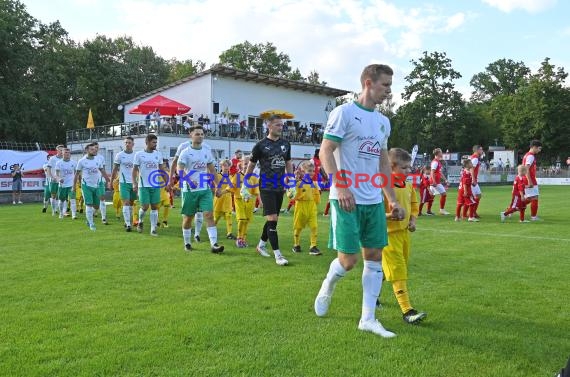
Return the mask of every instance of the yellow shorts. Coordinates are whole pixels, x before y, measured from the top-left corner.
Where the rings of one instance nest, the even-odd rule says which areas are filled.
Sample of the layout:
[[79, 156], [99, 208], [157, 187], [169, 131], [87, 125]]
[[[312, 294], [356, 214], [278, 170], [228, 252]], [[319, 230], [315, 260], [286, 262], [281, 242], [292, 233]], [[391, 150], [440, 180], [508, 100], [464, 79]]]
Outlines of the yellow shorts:
[[242, 220], [253, 220], [253, 211], [255, 204], [255, 200], [250, 200], [246, 202], [240, 198], [235, 198], [236, 219], [237, 221]]
[[317, 207], [315, 201], [296, 201], [294, 209], [293, 226], [294, 229], [302, 229], [306, 227], [312, 228], [317, 227]]
[[411, 241], [409, 231], [405, 229], [394, 232], [390, 232], [388, 235], [388, 245], [383, 248], [382, 255], [382, 265], [385, 277], [387, 281], [403, 280], [407, 280], [408, 276], [408, 264], [410, 252], [410, 247]]

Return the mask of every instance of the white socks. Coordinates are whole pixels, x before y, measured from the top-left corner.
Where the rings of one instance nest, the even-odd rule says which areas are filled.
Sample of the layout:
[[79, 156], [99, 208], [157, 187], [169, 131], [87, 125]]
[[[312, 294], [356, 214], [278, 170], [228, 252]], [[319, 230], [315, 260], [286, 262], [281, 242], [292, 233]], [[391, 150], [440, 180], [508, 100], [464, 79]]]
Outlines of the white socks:
[[342, 266], [338, 258], [335, 258], [331, 263], [327, 275], [322, 284], [321, 289], [321, 293], [328, 296], [332, 296], [337, 282], [346, 275], [346, 270]]
[[150, 215], [151, 231], [154, 230], [156, 230], [158, 221], [159, 214], [158, 210], [152, 210], [151, 208]]
[[204, 217], [203, 216], [203, 212], [197, 212], [194, 219], [195, 221], [195, 234], [198, 235], [201, 233], [203, 222]]
[[90, 226], [92, 226], [94, 225], [93, 218], [94, 212], [94, 208], [91, 206], [86, 206], [86, 217], [88, 222]]
[[70, 199], [70, 206], [71, 208], [72, 218], [74, 218], [76, 217], [77, 207], [76, 203], [76, 199]]
[[142, 207], [139, 210], [139, 223], [143, 223], [144, 222], [144, 218], [146, 213], [146, 209], [145, 211]]
[[[211, 246], [212, 246], [217, 243], [217, 230], [216, 226], [211, 226], [213, 227], [207, 227], [207, 231], [209, 238]], [[198, 234], [197, 232], [196, 234]]]
[[103, 199], [100, 203], [100, 209], [101, 217], [103, 221], [106, 220], [106, 205], [104, 200]]
[[185, 229], [183, 228], [182, 230], [184, 242], [185, 246], [187, 244], [191, 244], [191, 239], [192, 229]]
[[125, 223], [127, 226], [131, 226], [132, 212], [132, 206], [130, 206], [124, 205], [122, 211]]
[[362, 276], [363, 297], [361, 321], [371, 321], [375, 319], [375, 315], [376, 303], [381, 291], [382, 281], [383, 277], [382, 264], [380, 261], [372, 261], [364, 260], [364, 266]]

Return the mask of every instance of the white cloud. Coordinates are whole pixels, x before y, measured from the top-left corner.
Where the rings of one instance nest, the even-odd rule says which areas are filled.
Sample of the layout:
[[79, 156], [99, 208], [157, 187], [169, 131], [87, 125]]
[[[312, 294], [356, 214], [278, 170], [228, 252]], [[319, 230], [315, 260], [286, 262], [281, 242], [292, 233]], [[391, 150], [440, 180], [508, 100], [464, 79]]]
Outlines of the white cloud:
[[[440, 8], [425, 6], [411, 8], [384, 0], [349, 1], [341, 0], [313, 0], [309, 2], [300, 0], [244, 0], [229, 2], [209, 0], [100, 0], [71, 0], [73, 6], [65, 7], [66, 0], [53, 0], [54, 6], [48, 8], [39, 0], [26, 0], [29, 4], [36, 3], [35, 7], [51, 13], [46, 17], [58, 18], [74, 40], [92, 39], [96, 32], [111, 37], [130, 35], [136, 43], [152, 47], [157, 53], [165, 58], [203, 60], [209, 66], [218, 61], [220, 53], [232, 46], [247, 40], [253, 43], [271, 42], [281, 51], [289, 55], [292, 68], [299, 68], [305, 76], [314, 69], [329, 86], [359, 91], [359, 76], [363, 67], [369, 63], [382, 62], [393, 66], [396, 71], [394, 92], [398, 89], [397, 82], [404, 74], [397, 69], [406, 69], [406, 62], [412, 58], [417, 58], [423, 50], [424, 39], [431, 35], [451, 32], [461, 26], [467, 17], [462, 13], [450, 14]], [[34, 16], [42, 19], [42, 15], [31, 12]]]
[[556, 4], [557, 0], [483, 0], [483, 2], [504, 12], [509, 13], [514, 10], [520, 9], [526, 11], [530, 13], [536, 13], [542, 11], [551, 7]]

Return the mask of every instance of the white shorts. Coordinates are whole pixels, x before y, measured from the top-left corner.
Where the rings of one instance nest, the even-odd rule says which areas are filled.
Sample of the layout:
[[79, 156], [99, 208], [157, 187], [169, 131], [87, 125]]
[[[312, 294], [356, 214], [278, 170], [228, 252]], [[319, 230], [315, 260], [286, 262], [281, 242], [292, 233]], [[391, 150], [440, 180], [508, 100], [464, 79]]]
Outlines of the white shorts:
[[429, 186], [430, 193], [434, 196], [437, 195], [446, 193], [446, 191], [443, 185], [442, 184], [438, 184], [435, 186]]
[[538, 185], [535, 185], [531, 188], [525, 188], [525, 198], [536, 197], [534, 196], [539, 196], [539, 190]]
[[472, 186], [472, 193], [474, 196], [478, 196], [481, 195], [481, 190], [479, 185], [477, 184], [474, 186]]

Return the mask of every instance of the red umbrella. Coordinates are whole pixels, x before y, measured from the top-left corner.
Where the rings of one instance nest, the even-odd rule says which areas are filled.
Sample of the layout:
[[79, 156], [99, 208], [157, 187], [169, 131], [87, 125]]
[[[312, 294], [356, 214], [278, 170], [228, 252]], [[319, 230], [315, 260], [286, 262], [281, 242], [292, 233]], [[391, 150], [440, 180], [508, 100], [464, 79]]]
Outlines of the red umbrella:
[[165, 97], [161, 95], [156, 95], [158, 96], [153, 97], [146, 101], [139, 104], [129, 111], [130, 114], [147, 114], [154, 111], [158, 109], [161, 115], [174, 115], [187, 113], [191, 108], [191, 107]]

